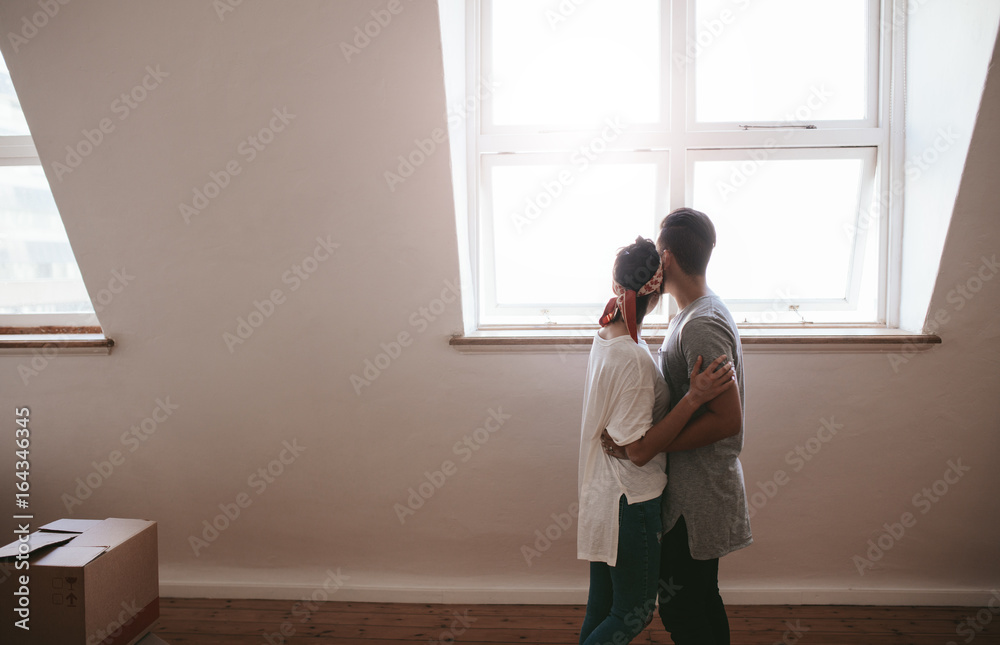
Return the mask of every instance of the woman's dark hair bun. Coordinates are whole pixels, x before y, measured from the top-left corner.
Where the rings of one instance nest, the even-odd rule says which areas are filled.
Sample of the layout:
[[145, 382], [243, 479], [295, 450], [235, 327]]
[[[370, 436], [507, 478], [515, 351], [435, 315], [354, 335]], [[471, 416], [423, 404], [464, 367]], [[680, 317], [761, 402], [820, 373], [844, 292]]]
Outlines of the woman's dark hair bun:
[[656, 272], [660, 264], [660, 258], [653, 241], [639, 236], [634, 243], [619, 250], [616, 259], [614, 267], [614, 276], [617, 283], [628, 289], [637, 291], [643, 287]]

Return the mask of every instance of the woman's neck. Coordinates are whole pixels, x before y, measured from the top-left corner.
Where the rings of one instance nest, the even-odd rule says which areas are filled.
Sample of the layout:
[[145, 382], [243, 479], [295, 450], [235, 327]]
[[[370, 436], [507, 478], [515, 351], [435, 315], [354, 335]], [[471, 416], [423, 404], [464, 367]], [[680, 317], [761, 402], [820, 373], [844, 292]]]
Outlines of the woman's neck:
[[[599, 332], [599, 336], [605, 340], [610, 340], [622, 336], [628, 336], [629, 332], [627, 326], [623, 320], [617, 320], [600, 329]], [[637, 326], [637, 338], [641, 338], [642, 323]]]

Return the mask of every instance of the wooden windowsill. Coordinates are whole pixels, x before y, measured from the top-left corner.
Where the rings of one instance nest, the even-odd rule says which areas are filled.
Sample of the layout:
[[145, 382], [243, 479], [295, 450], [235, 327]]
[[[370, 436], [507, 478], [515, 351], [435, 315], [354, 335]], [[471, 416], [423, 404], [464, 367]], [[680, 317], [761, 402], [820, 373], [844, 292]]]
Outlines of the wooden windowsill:
[[[813, 328], [809, 329], [789, 328], [769, 329], [755, 328], [739, 329], [744, 352], [873, 352], [926, 351], [943, 342], [938, 335], [916, 333], [892, 329], [859, 327], [855, 328]], [[586, 330], [544, 330], [538, 329], [477, 331], [473, 334], [453, 336], [448, 343], [459, 351], [471, 353], [504, 351], [541, 352], [588, 352], [597, 328]], [[659, 346], [664, 340], [663, 330], [654, 329], [642, 336], [651, 347]]]
[[0, 354], [15, 355], [57, 354], [62, 355], [109, 355], [114, 345], [114, 340], [105, 336], [100, 327], [0, 327]]

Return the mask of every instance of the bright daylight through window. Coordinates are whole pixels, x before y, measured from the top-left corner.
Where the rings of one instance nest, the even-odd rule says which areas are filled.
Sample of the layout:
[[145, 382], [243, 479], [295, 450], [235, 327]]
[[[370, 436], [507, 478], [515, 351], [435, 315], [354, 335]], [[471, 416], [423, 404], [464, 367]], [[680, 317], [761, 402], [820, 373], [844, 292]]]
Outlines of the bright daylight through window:
[[[660, 221], [670, 210], [687, 205], [707, 213], [716, 225], [719, 241], [708, 272], [709, 285], [728, 303], [740, 323], [752, 324], [885, 324], [892, 220], [883, 186], [888, 185], [891, 106], [887, 78], [892, 29], [879, 28], [892, 3], [876, 0], [599, 0], [551, 2], [532, 0], [480, 0], [471, 41], [469, 81], [489, 78], [494, 85], [469, 133], [476, 170], [470, 173], [479, 328], [556, 323], [593, 324], [610, 294], [610, 271], [615, 251], [640, 235], [655, 239]], [[652, 322], [665, 322], [663, 306]]]
[[59, 324], [92, 322], [94, 310], [84, 284], [50, 188], [37, 155], [5, 62], [0, 57], [0, 317], [0, 326], [17, 327], [43, 322]]

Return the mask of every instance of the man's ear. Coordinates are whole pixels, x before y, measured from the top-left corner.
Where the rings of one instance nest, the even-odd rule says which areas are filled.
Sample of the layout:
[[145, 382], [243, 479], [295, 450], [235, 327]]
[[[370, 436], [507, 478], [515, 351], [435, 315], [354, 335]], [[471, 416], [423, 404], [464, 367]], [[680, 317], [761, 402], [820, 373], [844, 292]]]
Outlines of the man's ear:
[[668, 269], [672, 266], [673, 262], [673, 256], [669, 250], [665, 249], [660, 254], [660, 258], [663, 271], [666, 273]]

